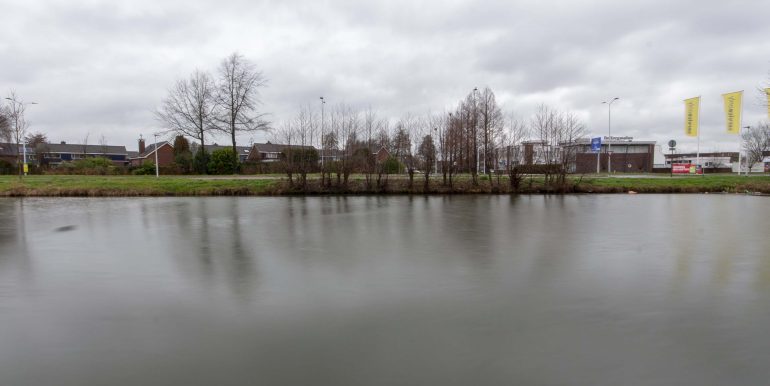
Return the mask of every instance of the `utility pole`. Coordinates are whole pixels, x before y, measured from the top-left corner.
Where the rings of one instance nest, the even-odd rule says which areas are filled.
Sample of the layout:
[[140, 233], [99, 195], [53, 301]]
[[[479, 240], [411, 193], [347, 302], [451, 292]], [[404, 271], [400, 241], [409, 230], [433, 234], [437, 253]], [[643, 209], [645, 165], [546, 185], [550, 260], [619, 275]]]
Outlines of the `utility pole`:
[[611, 164], [611, 158], [612, 154], [611, 147], [612, 138], [611, 133], [611, 106], [613, 102], [621, 98], [616, 97], [608, 102], [607, 101], [601, 102], [608, 105], [608, 142], [607, 140], [608, 146], [608, 175], [612, 175]]
[[158, 143], [157, 136], [158, 138], [158, 133], [153, 133], [155, 141], [154, 149], [155, 155], [155, 164], [156, 174], [156, 178], [159, 178], [159, 170], [158, 157], [158, 153], [159, 149], [158, 148]]
[[321, 105], [322, 118], [321, 131], [320, 145], [321, 149], [321, 158], [322, 170], [325, 163], [323, 156], [324, 148], [324, 143], [323, 145], [324, 137], [324, 124], [325, 126], [324, 107], [326, 103], [326, 102], [323, 96], [320, 97]]

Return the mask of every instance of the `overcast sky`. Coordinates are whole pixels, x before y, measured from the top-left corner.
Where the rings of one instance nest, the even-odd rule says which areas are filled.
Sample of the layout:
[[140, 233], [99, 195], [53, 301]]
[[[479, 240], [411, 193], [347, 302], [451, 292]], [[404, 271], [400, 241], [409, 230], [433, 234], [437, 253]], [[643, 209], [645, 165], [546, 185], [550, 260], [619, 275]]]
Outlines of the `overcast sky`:
[[[320, 97], [361, 107], [369, 106], [393, 120], [405, 113], [421, 114], [449, 110], [475, 87], [491, 86], [503, 108], [527, 117], [541, 102], [582, 116], [592, 135], [607, 135], [607, 107], [600, 102], [620, 96], [612, 107], [612, 134], [663, 143], [676, 138], [682, 150], [695, 149], [695, 140], [684, 137], [683, 99], [702, 95], [701, 151], [736, 150], [738, 138], [725, 134], [721, 93], [745, 89], [744, 126], [768, 118], [757, 88], [767, 82], [770, 69], [770, 1], [649, 0], [641, 1], [383, 1], [226, 1], [110, 1], [0, 0], [0, 93], [13, 89], [27, 101], [38, 102], [27, 111], [32, 131], [44, 131], [51, 141], [81, 142], [89, 132], [89, 143], [97, 143], [103, 134], [109, 143], [136, 149], [138, 135], [149, 136], [161, 127], [152, 115], [173, 82], [197, 69], [214, 71], [222, 59], [235, 50], [256, 63], [270, 82], [262, 92], [263, 107], [274, 123], [291, 116], [301, 104], [317, 105]], [[270, 136], [259, 134], [239, 139], [243, 143], [262, 141]], [[223, 136], [218, 143], [230, 143]]]

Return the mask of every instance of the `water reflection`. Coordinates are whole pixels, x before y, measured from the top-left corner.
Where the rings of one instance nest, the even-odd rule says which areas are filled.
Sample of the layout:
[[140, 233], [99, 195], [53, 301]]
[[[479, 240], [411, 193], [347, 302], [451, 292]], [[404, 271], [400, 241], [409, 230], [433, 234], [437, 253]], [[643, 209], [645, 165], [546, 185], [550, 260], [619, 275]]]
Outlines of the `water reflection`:
[[283, 384], [761, 384], [768, 376], [766, 361], [770, 348], [763, 326], [770, 324], [770, 242], [763, 232], [770, 210], [763, 198], [735, 196], [616, 196], [517, 196], [68, 199], [0, 200], [0, 384], [249, 384], [257, 373], [262, 383]]

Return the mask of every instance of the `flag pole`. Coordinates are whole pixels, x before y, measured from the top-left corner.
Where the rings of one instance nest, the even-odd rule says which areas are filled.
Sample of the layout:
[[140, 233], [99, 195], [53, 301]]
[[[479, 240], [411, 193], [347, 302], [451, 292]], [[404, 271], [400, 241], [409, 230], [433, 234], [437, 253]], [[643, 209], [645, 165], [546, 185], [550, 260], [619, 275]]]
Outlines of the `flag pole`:
[[698, 134], [697, 138], [696, 159], [696, 175], [697, 173], [697, 169], [700, 165], [700, 154], [699, 150], [700, 144], [700, 135], [701, 131], [700, 122], [700, 104], [701, 98], [699, 95], [698, 100]]
[[[739, 156], [738, 160], [739, 164], [738, 174], [739, 176], [741, 175], [742, 163], [742, 132], [743, 124], [742, 126], [743, 112], [742, 93], [742, 89], [741, 91], [741, 104], [739, 131], [739, 150], [738, 148]], [[747, 174], [745, 175], [748, 175], [748, 171]]]

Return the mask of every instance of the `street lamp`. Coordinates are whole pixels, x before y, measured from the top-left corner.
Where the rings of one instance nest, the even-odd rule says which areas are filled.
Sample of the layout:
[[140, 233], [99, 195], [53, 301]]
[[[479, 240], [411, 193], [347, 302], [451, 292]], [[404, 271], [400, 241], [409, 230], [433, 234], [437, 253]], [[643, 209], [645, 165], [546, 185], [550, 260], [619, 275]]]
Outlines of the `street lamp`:
[[478, 132], [477, 134], [478, 124], [477, 120], [478, 118], [478, 99], [477, 101], [478, 88], [474, 86], [473, 93], [474, 101], [473, 105], [473, 109], [474, 116], [473, 118], [474, 130], [472, 131], [474, 135], [474, 154], [476, 166], [476, 176], [479, 172], [479, 161], [478, 142], [477, 144], [478, 138]]
[[[738, 154], [739, 152], [739, 156], [738, 163], [739, 161], [738, 170], [738, 175], [740, 176], [742, 168], [742, 154], [743, 140], [742, 135], [743, 134], [739, 133], [739, 149]], [[750, 130], [752, 126], [745, 126], [744, 129]], [[749, 169], [746, 174], [748, 177], [750, 170], [750, 169]]]
[[159, 134], [160, 133], [153, 133], [153, 134], [155, 141], [154, 149], [155, 155], [155, 164], [156, 174], [156, 178], [159, 178], [159, 173], [158, 154], [158, 142], [157, 138]]
[[611, 140], [612, 142], [611, 135], [611, 104], [615, 101], [620, 99], [617, 96], [608, 102], [607, 101], [601, 102], [608, 105], [608, 142], [607, 140], [608, 146], [608, 174], [612, 174], [611, 165], [611, 154], [612, 156], [611, 147]]
[[[433, 148], [434, 164], [435, 173], [438, 174], [437, 149], [437, 148], [434, 144]], [[434, 138], [438, 138], [438, 128], [436, 127], [434, 127]], [[434, 143], [436, 142], [431, 141]]]
[[320, 97], [321, 105], [322, 117], [321, 134], [320, 143], [321, 151], [321, 155], [322, 177], [322, 184], [323, 182], [323, 172], [325, 163], [324, 158], [324, 146], [323, 142], [324, 138], [324, 127], [325, 123], [324, 114], [324, 107], [326, 103], [326, 102], [323, 96]]
[[[28, 105], [35, 105], [39, 103], [35, 102], [31, 102], [25, 103], [8, 97], [4, 98], [12, 102], [14, 119], [15, 119], [14, 125], [14, 130], [18, 131], [16, 135], [21, 134], [18, 129], [19, 119], [18, 115], [24, 112], [23, 106]], [[23, 174], [26, 176], [28, 173], [27, 155], [26, 152], [27, 145], [23, 142], [23, 138], [17, 137], [17, 157], [18, 155], [18, 146], [22, 146], [23, 152]], [[20, 140], [22, 143], [19, 143]]]

